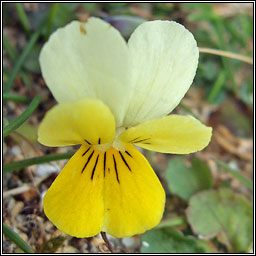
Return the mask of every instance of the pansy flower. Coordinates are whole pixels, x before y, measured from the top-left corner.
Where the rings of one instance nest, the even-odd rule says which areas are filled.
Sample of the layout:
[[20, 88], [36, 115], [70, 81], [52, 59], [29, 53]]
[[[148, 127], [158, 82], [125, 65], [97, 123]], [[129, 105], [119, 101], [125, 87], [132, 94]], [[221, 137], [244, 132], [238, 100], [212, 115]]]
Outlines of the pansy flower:
[[39, 128], [39, 142], [46, 146], [57, 147], [81, 144], [80, 148], [68, 162], [50, 187], [43, 200], [45, 215], [62, 231], [74, 237], [91, 237], [103, 231], [116, 237], [125, 237], [141, 233], [156, 226], [162, 218], [165, 202], [165, 193], [156, 175], [148, 162], [135, 146], [158, 152], [180, 154], [187, 154], [201, 150], [209, 143], [212, 129], [202, 124], [191, 116], [168, 115], [179, 103], [191, 85], [197, 69], [199, 53], [196, 42], [192, 34], [180, 24], [168, 21], [156, 21], [146, 22], [137, 27], [127, 43], [116, 29], [107, 23], [97, 18], [89, 18], [86, 23], [74, 21], [53, 33], [43, 48], [40, 55], [40, 63], [43, 76], [58, 104], [48, 111]]

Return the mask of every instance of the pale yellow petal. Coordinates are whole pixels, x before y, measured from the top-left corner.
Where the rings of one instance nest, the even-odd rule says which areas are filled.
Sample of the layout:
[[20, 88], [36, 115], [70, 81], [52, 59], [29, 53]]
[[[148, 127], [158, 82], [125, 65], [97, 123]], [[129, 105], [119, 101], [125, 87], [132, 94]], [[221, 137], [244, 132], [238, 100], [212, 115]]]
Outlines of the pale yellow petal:
[[132, 84], [134, 88], [133, 95], [124, 122], [124, 127], [129, 127], [150, 119], [161, 117], [169, 113], [176, 107], [191, 85], [197, 69], [199, 53], [196, 41], [191, 33], [183, 26], [175, 22], [165, 21], [153, 21], [151, 22], [146, 22], [139, 26], [131, 36], [128, 43], [132, 58], [133, 63]]
[[121, 125], [130, 100], [131, 92], [130, 81], [131, 73], [130, 54], [127, 45], [125, 41], [117, 30], [109, 24], [97, 18], [89, 18], [86, 23], [74, 21], [63, 28], [61, 28], [52, 34], [49, 40], [44, 46], [40, 55], [40, 64], [43, 76], [55, 99], [59, 102], [71, 101], [86, 97], [91, 98], [98, 98], [108, 105], [115, 117], [117, 126]]
[[106, 152], [106, 161], [104, 185], [104, 196], [105, 212], [103, 230], [116, 237], [126, 237], [142, 233], [156, 226], [160, 221], [163, 215], [165, 200], [165, 193], [156, 175], [147, 161], [141, 153], [132, 145], [126, 144], [126, 152], [116, 151], [113, 147]]
[[83, 145], [73, 157], [69, 161], [59, 175], [55, 180], [46, 194], [43, 199], [43, 205], [45, 214], [53, 223], [58, 229], [69, 235], [77, 237], [91, 237], [97, 235], [102, 229], [104, 218], [103, 183], [104, 185], [103, 171], [102, 173], [103, 154], [100, 154], [87, 146]]
[[47, 146], [63, 146], [87, 143], [88, 145], [103, 144], [110, 142], [115, 138], [115, 119], [108, 107], [99, 100], [91, 99], [81, 99], [73, 102], [60, 103], [47, 112], [47, 113], [40, 125], [38, 131], [38, 142]]
[[172, 115], [164, 117], [150, 120], [128, 129], [120, 135], [119, 139], [124, 142], [131, 143], [135, 144], [146, 149], [165, 153], [182, 154], [186, 154], [195, 152], [201, 150], [209, 144], [211, 138], [212, 132], [212, 128], [204, 125], [196, 119], [190, 116]]

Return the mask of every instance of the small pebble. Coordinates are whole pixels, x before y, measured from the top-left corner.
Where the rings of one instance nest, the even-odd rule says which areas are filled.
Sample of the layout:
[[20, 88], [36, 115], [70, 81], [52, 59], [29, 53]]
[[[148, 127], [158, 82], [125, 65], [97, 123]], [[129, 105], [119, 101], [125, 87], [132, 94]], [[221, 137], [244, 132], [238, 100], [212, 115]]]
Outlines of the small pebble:
[[126, 237], [128, 238], [124, 238], [122, 239], [122, 243], [123, 243], [125, 247], [130, 248], [135, 246], [136, 242], [134, 238], [132, 237]]
[[144, 241], [142, 241], [142, 244], [143, 246], [148, 248], [150, 246], [148, 242]]
[[12, 154], [15, 155], [15, 156], [20, 155], [22, 154], [21, 150], [19, 146], [13, 146], [10, 151], [11, 151]]
[[37, 172], [40, 177], [42, 177], [48, 174], [50, 174], [55, 173], [59, 171], [59, 168], [55, 165], [45, 164], [42, 164], [38, 165], [38, 167]]

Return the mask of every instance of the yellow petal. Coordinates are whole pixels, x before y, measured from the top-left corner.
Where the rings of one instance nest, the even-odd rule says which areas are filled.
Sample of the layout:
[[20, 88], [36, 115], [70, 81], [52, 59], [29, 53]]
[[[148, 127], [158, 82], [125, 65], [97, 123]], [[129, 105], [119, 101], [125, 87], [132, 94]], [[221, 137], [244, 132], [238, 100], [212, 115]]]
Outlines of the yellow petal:
[[123, 126], [128, 127], [136, 125], [140, 123], [154, 118], [158, 118], [166, 115], [173, 110], [184, 96], [191, 84], [196, 73], [198, 63], [199, 51], [195, 40], [192, 34], [183, 26], [175, 22], [165, 21], [151, 21], [139, 25], [131, 36], [128, 43], [133, 63], [132, 84], [134, 88], [133, 92], [133, 96], [125, 117]]
[[95, 144], [103, 144], [113, 141], [115, 134], [115, 119], [108, 107], [98, 100], [94, 99], [81, 99], [76, 101], [61, 103], [54, 107], [49, 111], [47, 113], [39, 127], [38, 134], [38, 141], [47, 146], [62, 146], [80, 144], [85, 143], [94, 145]]
[[165, 193], [156, 175], [147, 161], [141, 153], [132, 145], [126, 144], [126, 152], [117, 152], [114, 148], [110, 148], [106, 153], [106, 172], [104, 182], [104, 194], [105, 212], [103, 230], [116, 237], [126, 237], [145, 232], [145, 231], [154, 227], [159, 223], [163, 214], [165, 201]]
[[89, 98], [98, 98], [108, 105], [116, 119], [117, 126], [121, 125], [123, 118], [128, 106], [131, 94], [131, 88], [130, 83], [131, 73], [130, 54], [126, 43], [119, 32], [108, 23], [98, 18], [91, 17], [84, 23], [75, 20], [66, 26], [55, 31], [44, 46], [40, 54], [40, 64], [43, 76], [54, 97], [58, 102], [71, 101], [86, 97]]
[[101, 231], [104, 218], [103, 186], [104, 182], [102, 168], [103, 160], [103, 155], [93, 150], [93, 148], [83, 145], [73, 157], [69, 161], [59, 175], [55, 180], [44, 197], [43, 202], [45, 214], [61, 231], [75, 237], [90, 237], [96, 235]]
[[126, 152], [121, 152], [116, 150], [112, 147], [106, 152], [100, 152], [89, 146], [83, 145], [67, 164], [53, 183], [43, 199], [44, 209], [46, 216], [62, 231], [72, 236], [79, 237], [88, 237], [93, 236], [101, 231], [105, 231], [110, 234], [116, 237], [123, 237], [130, 236], [141, 233], [156, 226], [160, 221], [164, 210], [165, 198], [165, 193], [156, 175], [143, 155], [131, 145], [126, 145]]
[[124, 142], [131, 143], [135, 144], [146, 149], [164, 153], [185, 154], [195, 152], [201, 150], [209, 144], [211, 138], [212, 132], [212, 128], [204, 125], [201, 122], [190, 116], [171, 115], [164, 117], [150, 120], [128, 129], [120, 135], [119, 139]]

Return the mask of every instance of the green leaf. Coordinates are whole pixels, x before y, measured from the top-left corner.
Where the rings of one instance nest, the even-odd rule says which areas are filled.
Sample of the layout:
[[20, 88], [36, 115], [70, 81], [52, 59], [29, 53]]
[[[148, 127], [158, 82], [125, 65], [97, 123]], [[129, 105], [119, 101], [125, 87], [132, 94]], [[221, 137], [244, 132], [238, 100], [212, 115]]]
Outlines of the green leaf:
[[192, 197], [189, 202], [189, 206], [186, 212], [188, 220], [192, 228], [195, 233], [205, 237], [213, 237], [217, 235], [218, 240], [225, 244], [230, 251], [235, 252], [244, 252], [249, 246], [253, 237], [253, 209], [247, 199], [240, 195], [235, 194], [229, 189], [224, 188], [217, 191], [212, 190], [200, 192]]
[[168, 168], [165, 173], [168, 186], [171, 192], [186, 200], [188, 199], [198, 191], [211, 188], [213, 184], [213, 182], [210, 170], [207, 165], [200, 161], [199, 159], [195, 158], [192, 161], [192, 167], [187, 167], [184, 163], [183, 158], [177, 157], [169, 161]]
[[45, 163], [52, 161], [67, 159], [69, 159], [75, 153], [73, 152], [69, 152], [65, 153], [60, 153], [47, 155], [39, 157], [31, 158], [19, 161], [9, 163], [4, 165], [3, 167], [3, 171], [4, 173], [16, 170], [29, 166], [38, 164]]
[[41, 96], [39, 95], [37, 95], [32, 101], [27, 109], [19, 116], [14, 120], [8, 124], [8, 125], [4, 127], [3, 131], [3, 135], [4, 137], [11, 133], [11, 132], [15, 130], [23, 124], [32, 114], [38, 106], [41, 100]]
[[147, 232], [142, 235], [142, 245], [141, 252], [144, 253], [202, 253], [211, 252], [207, 245], [202, 245], [200, 241], [192, 237], [186, 237], [181, 233], [173, 229], [169, 228], [164, 228], [160, 229], [154, 229]]
[[34, 253], [33, 249], [15, 232], [9, 227], [5, 224], [3, 222], [3, 232], [5, 236], [11, 240], [20, 248], [26, 253]]

